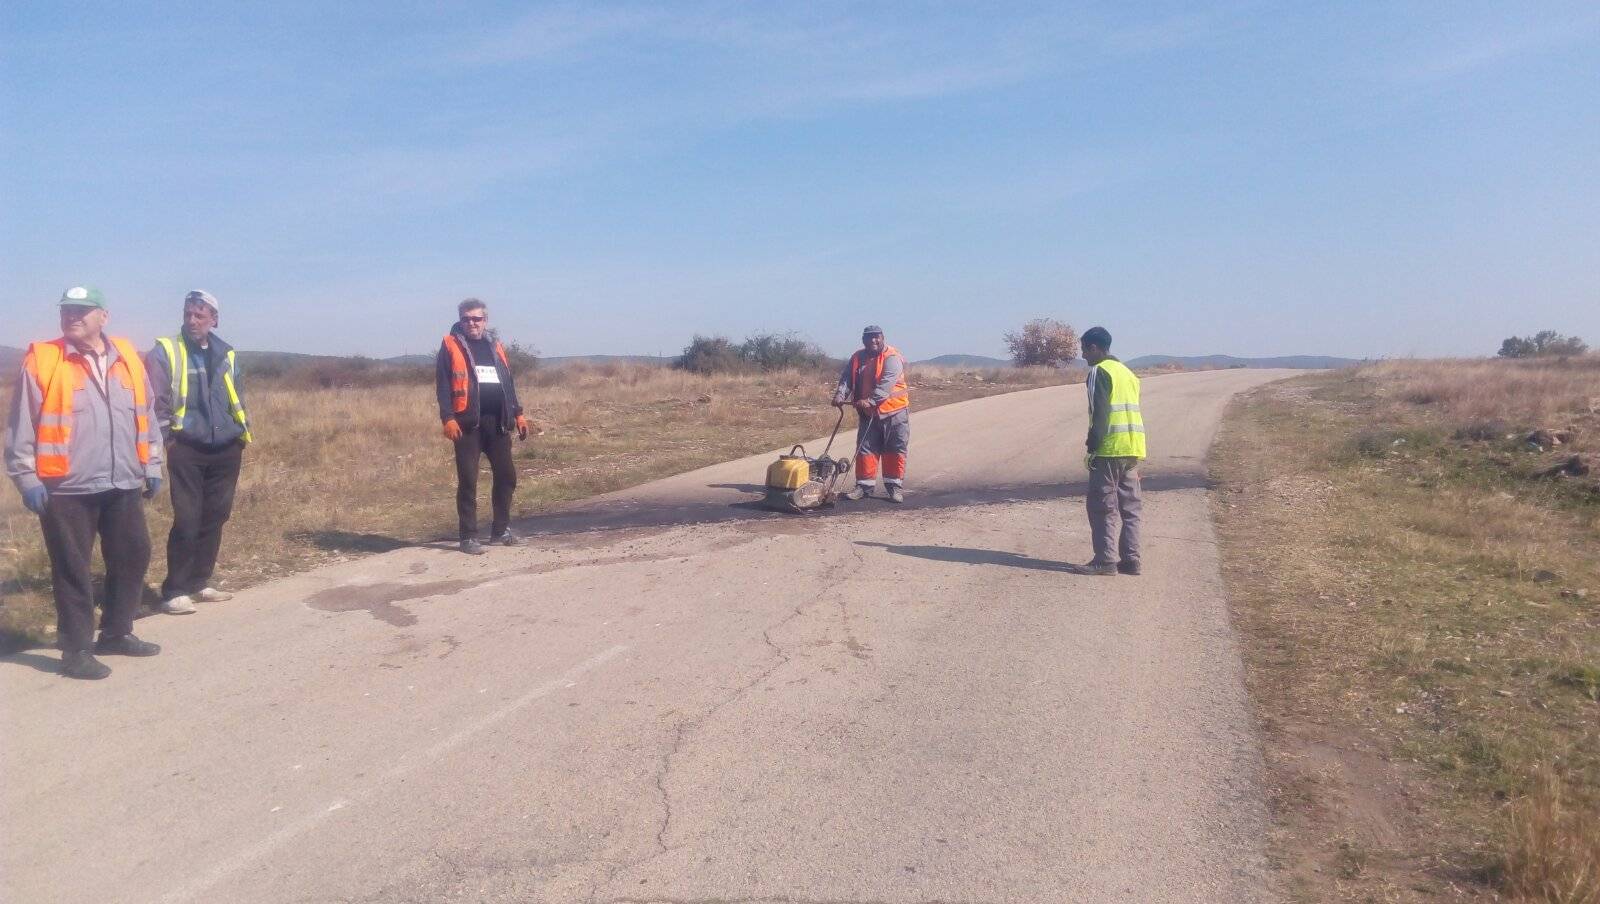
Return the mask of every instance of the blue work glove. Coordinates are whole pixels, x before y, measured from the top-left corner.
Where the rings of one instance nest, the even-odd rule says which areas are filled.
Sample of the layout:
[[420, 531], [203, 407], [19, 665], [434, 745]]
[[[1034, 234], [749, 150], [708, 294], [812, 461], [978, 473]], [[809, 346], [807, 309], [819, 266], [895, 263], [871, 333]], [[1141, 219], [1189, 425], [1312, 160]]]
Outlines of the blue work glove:
[[1085, 456], [1084, 463], [1086, 470], [1092, 470], [1095, 455], [1091, 453]]
[[42, 485], [29, 488], [22, 492], [24, 505], [30, 511], [41, 516], [44, 512], [48, 498], [48, 490]]
[[163, 479], [159, 477], [148, 477], [145, 482], [146, 488], [143, 494], [143, 498], [150, 499], [159, 493], [163, 483]]

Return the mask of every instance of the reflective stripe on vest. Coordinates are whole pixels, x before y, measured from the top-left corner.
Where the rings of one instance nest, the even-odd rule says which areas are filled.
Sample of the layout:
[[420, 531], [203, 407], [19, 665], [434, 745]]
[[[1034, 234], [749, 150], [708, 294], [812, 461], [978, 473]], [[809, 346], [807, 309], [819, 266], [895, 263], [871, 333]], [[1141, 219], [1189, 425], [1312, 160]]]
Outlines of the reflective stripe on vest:
[[[65, 339], [31, 344], [24, 363], [25, 370], [41, 389], [43, 398], [36, 422], [35, 473], [42, 478], [63, 478], [71, 473], [70, 444], [73, 426], [72, 401], [74, 391], [92, 379], [82, 358], [75, 360], [68, 355]], [[109, 399], [109, 381], [115, 376], [123, 379], [133, 393], [135, 403], [136, 451], [140, 464], [148, 464], [151, 452], [147, 437], [149, 428], [145, 373], [142, 362], [133, 348], [126, 340], [108, 337], [108, 342], [117, 350], [118, 358], [106, 372], [106, 394]]]
[[[187, 346], [180, 334], [176, 337], [160, 337], [157, 341], [165, 353], [172, 379], [173, 403], [170, 431], [181, 432], [187, 411], [189, 370]], [[248, 423], [248, 418], [235, 384], [233, 375], [236, 364], [236, 353], [231, 348], [226, 355], [222, 378], [228, 395], [230, 416], [243, 429], [242, 440], [248, 444], [253, 438]]]
[[891, 392], [878, 407], [878, 415], [888, 415], [909, 407], [909, 392], [906, 373], [907, 369], [905, 359], [898, 350], [891, 346], [886, 346], [876, 358], [873, 387], [864, 393], [860, 384], [861, 359], [866, 350], [858, 350], [851, 356], [850, 365], [853, 385], [852, 389], [858, 399], [869, 399], [882, 379], [886, 359], [891, 355], [901, 359], [901, 372]]
[[[468, 363], [470, 351], [460, 337], [452, 333], [445, 335], [443, 342], [451, 357], [451, 391], [453, 411], [458, 414], [465, 412], [469, 403], [472, 370]], [[495, 353], [509, 373], [510, 365], [502, 344], [495, 340], [494, 345]]]
[[1147, 454], [1145, 431], [1140, 406], [1140, 384], [1136, 375], [1121, 362], [1107, 359], [1095, 366], [1112, 382], [1109, 403], [1108, 431], [1095, 452], [1096, 456], [1145, 458]]

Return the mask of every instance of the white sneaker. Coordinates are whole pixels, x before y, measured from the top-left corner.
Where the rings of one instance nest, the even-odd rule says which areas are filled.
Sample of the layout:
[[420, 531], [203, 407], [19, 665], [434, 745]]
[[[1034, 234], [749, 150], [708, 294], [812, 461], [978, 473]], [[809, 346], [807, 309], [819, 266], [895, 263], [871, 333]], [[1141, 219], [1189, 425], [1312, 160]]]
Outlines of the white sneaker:
[[233, 594], [210, 587], [206, 587], [192, 596], [195, 601], [207, 603], [225, 602], [233, 599]]
[[196, 609], [190, 596], [186, 595], [181, 595], [162, 601], [157, 607], [158, 611], [167, 614], [179, 615], [195, 613]]

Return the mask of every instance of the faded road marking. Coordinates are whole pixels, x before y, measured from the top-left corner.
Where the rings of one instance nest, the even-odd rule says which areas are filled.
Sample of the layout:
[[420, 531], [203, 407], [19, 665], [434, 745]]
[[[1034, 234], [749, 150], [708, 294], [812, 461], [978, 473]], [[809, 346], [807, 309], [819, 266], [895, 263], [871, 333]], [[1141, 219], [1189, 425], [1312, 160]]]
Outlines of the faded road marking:
[[574, 687], [578, 678], [627, 651], [628, 646], [618, 645], [605, 650], [560, 675], [541, 684], [426, 749], [407, 757], [368, 783], [358, 792], [347, 798], [338, 799], [310, 814], [275, 831], [261, 841], [224, 860], [208, 872], [159, 898], [160, 904], [176, 904], [194, 899], [235, 873], [259, 861], [292, 839], [315, 827], [326, 818], [374, 792], [391, 786], [395, 779], [439, 758], [533, 702], [556, 691]]

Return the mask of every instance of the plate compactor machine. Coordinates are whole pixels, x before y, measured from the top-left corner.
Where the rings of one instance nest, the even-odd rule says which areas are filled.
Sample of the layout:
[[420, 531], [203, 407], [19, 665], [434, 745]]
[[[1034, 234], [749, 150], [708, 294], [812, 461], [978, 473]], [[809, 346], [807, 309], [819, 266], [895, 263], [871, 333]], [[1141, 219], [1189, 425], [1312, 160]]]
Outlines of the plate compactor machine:
[[848, 481], [852, 462], [844, 458], [833, 459], [828, 456], [844, 418], [842, 410], [821, 456], [814, 458], [807, 455], [804, 446], [797, 444], [770, 465], [767, 472], [764, 506], [777, 511], [801, 513], [831, 506], [837, 499], [839, 487]]

